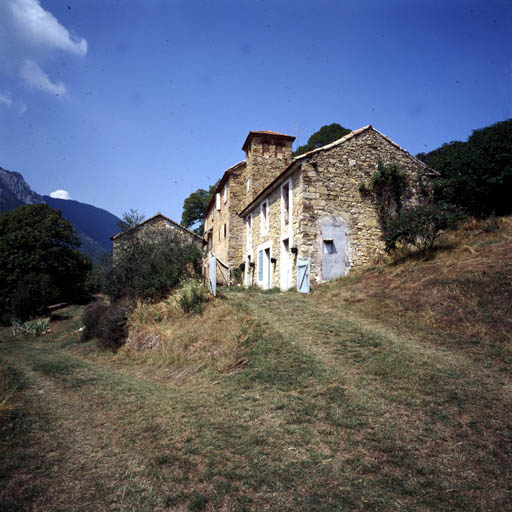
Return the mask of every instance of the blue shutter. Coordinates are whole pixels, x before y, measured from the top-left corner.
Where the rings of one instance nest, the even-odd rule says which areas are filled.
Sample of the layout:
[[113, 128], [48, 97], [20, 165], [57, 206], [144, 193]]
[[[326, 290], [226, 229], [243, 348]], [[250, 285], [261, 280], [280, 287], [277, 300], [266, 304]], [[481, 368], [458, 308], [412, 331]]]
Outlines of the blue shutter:
[[261, 282], [263, 281], [263, 251], [259, 251], [258, 254], [258, 281]]
[[210, 291], [212, 295], [216, 296], [216, 268], [217, 264], [215, 255], [209, 259], [209, 285]]
[[298, 259], [297, 264], [297, 288], [298, 292], [303, 293], [310, 293], [310, 257], [306, 260]]

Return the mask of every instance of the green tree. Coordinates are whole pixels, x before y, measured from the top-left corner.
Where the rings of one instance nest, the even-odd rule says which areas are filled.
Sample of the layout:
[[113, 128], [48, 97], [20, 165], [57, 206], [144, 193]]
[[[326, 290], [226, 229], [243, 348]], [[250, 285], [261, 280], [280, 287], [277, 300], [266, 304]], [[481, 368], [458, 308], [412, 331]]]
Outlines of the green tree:
[[201, 188], [190, 194], [184, 201], [181, 222], [182, 225], [188, 228], [193, 227], [194, 231], [199, 234], [202, 235], [204, 227], [203, 214], [210, 200], [215, 192], [218, 182], [209, 187], [208, 191]]
[[117, 225], [121, 231], [128, 231], [134, 228], [144, 221], [145, 215], [141, 214], [135, 209], [130, 209], [129, 211], [122, 214], [122, 220], [117, 223]]
[[40, 314], [54, 301], [73, 301], [83, 297], [85, 293], [85, 282], [91, 267], [90, 260], [77, 250], [80, 243], [70, 223], [61, 217], [61, 213], [45, 204], [25, 206], [0, 214], [0, 282], [2, 286], [0, 297], [1, 318], [5, 321], [14, 316], [23, 319]]
[[498, 215], [504, 215], [512, 213], [512, 202], [510, 198], [512, 191], [512, 118], [474, 131], [466, 142], [454, 141], [446, 144], [426, 154], [420, 153], [417, 157], [433, 168], [441, 173], [435, 184], [435, 199], [439, 202], [449, 202], [465, 209], [469, 214], [479, 217], [486, 217], [494, 212]]
[[299, 147], [292, 155], [297, 156], [335, 141], [350, 133], [350, 129], [345, 128], [337, 123], [331, 123], [333, 124], [323, 126], [316, 132], [309, 137], [307, 144]]
[[167, 295], [183, 279], [200, 276], [201, 251], [194, 245], [190, 243], [173, 230], [149, 229], [141, 233], [127, 234], [114, 258], [103, 260], [98, 271], [98, 280], [104, 293], [114, 302], [122, 298], [149, 300], [157, 300]]

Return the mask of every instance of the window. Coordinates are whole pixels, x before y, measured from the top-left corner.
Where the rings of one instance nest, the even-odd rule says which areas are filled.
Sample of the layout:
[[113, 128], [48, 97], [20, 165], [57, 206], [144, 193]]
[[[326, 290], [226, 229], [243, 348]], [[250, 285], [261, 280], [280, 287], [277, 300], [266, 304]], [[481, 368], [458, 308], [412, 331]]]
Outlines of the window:
[[227, 234], [227, 226], [226, 222], [223, 226], [224, 238], [226, 238]]
[[227, 183], [224, 187], [223, 192], [223, 202], [226, 203], [227, 201], [227, 188], [228, 190]]
[[219, 210], [221, 209], [220, 198], [220, 193], [216, 193], [216, 209]]
[[268, 156], [269, 152], [269, 144], [267, 143], [263, 143], [262, 146], [262, 151], [264, 156]]
[[247, 192], [251, 191], [250, 190], [250, 177], [248, 177], [247, 180]]
[[281, 199], [282, 215], [283, 225], [287, 227], [289, 223], [290, 211], [289, 213], [290, 206], [289, 204], [290, 200], [289, 195], [290, 197], [290, 187], [288, 182], [282, 186], [281, 193]]
[[283, 156], [283, 146], [279, 144], [277, 145], [276, 146], [276, 157], [280, 158], [281, 157]]
[[260, 233], [264, 234], [268, 232], [269, 222], [269, 216], [268, 199], [261, 204], [260, 229]]
[[331, 239], [324, 239], [323, 242], [323, 253], [326, 254], [335, 254], [337, 253], [335, 245], [333, 240]]

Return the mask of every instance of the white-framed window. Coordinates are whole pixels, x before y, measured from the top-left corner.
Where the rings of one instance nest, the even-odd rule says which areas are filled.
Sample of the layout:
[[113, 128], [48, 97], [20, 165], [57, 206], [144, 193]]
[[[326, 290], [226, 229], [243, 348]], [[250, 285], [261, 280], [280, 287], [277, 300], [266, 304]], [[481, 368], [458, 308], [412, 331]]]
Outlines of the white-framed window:
[[220, 193], [216, 193], [216, 210], [220, 210], [221, 208]]
[[252, 242], [252, 216], [250, 213], [247, 217], [246, 222], [246, 240], [247, 250], [249, 251], [251, 250]]
[[248, 192], [250, 191], [251, 179], [249, 176], [247, 179], [246, 187], [246, 191]]
[[228, 190], [227, 183], [224, 185], [223, 194], [223, 202], [226, 203], [227, 201]]
[[260, 210], [260, 234], [264, 234], [268, 233], [269, 227], [269, 204], [268, 200], [266, 200], [261, 203]]

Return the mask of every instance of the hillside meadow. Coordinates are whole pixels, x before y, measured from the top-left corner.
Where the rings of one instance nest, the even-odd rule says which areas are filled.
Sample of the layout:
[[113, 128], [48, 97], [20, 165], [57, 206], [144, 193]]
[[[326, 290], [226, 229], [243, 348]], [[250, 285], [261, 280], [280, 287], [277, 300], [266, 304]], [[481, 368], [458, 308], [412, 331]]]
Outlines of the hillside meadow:
[[[201, 314], [177, 313], [168, 302], [139, 306], [130, 319], [130, 344], [113, 354], [80, 339], [82, 307], [70, 306], [52, 313], [50, 333], [40, 337], [12, 336], [9, 328], [0, 329], [0, 510], [80, 511], [99, 510], [258, 510], [294, 511], [325, 510], [425, 511], [436, 510], [512, 510], [512, 389], [511, 385], [512, 341], [512, 220], [507, 218], [468, 222], [456, 232], [444, 235], [434, 256], [427, 260], [406, 254], [350, 274], [345, 278], [317, 287], [307, 296], [293, 292], [223, 289], [219, 298], [208, 301]], [[154, 344], [154, 350], [134, 350], [144, 344]]]

